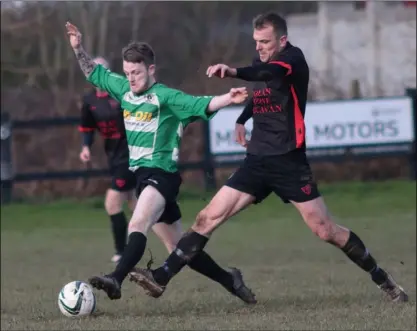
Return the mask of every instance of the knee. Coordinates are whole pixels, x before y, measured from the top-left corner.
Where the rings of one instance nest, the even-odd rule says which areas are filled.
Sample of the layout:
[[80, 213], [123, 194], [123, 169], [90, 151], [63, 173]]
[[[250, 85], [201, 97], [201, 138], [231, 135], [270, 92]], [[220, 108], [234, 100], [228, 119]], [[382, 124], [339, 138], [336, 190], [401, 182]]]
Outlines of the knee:
[[334, 230], [334, 224], [332, 220], [328, 218], [322, 217], [321, 216], [314, 213], [310, 213], [307, 215], [307, 219], [308, 217], [307, 223], [310, 224], [310, 228], [314, 234], [320, 238], [322, 240], [326, 242], [332, 243], [334, 238], [335, 231]]
[[132, 217], [130, 221], [128, 226], [128, 230], [129, 234], [133, 232], [140, 232], [146, 235], [151, 227], [152, 227], [152, 223], [148, 220], [144, 218], [140, 217]]
[[332, 243], [333, 241], [334, 235], [332, 227], [327, 224], [323, 223], [319, 223], [313, 231], [320, 239], [326, 242]]

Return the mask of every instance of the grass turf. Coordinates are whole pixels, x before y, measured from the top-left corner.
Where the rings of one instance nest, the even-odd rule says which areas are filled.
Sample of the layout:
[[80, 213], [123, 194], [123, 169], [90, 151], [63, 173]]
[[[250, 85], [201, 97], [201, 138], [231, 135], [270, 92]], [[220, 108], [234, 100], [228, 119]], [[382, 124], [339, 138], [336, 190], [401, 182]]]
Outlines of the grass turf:
[[[206, 330], [219, 329], [322, 330], [416, 330], [416, 195], [415, 182], [394, 181], [378, 183], [354, 183], [323, 185], [321, 191], [332, 213], [340, 223], [351, 228], [361, 237], [382, 266], [387, 268], [409, 293], [411, 302], [404, 304], [392, 304], [386, 301], [366, 273], [360, 270], [337, 249], [321, 242], [313, 236], [292, 207], [281, 203], [273, 195], [260, 205], [254, 206], [236, 216], [216, 232], [208, 246], [208, 252], [223, 266], [236, 266], [242, 269], [246, 282], [256, 292], [259, 303], [249, 308], [218, 286], [187, 268], [177, 276], [160, 299], [148, 298], [141, 290], [127, 280], [124, 284], [122, 300], [110, 302], [103, 292], [97, 292], [97, 313], [85, 319], [69, 319], [60, 314], [57, 304], [58, 292], [63, 285], [73, 280], [85, 280], [92, 275], [110, 271], [113, 267], [109, 260], [113, 252], [109, 223], [99, 198], [82, 201], [65, 200], [48, 203], [20, 203], [1, 207], [1, 330], [114, 330], [149, 329]], [[186, 228], [211, 195], [188, 191], [181, 195], [180, 201]], [[149, 245], [158, 265], [168, 254], [154, 236], [150, 235]], [[140, 264], [144, 266], [149, 257], [147, 253]]]

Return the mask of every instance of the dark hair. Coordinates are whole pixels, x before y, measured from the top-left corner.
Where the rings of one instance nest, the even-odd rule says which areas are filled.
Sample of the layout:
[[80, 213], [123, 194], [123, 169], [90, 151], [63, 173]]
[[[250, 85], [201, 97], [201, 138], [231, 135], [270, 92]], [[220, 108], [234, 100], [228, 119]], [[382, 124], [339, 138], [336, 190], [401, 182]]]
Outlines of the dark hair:
[[123, 60], [129, 62], [136, 63], [140, 63], [144, 62], [146, 66], [148, 66], [155, 63], [155, 55], [153, 50], [150, 45], [144, 42], [130, 42], [127, 46], [123, 48], [122, 53]]
[[253, 19], [253, 25], [254, 29], [261, 29], [268, 25], [271, 25], [277, 37], [280, 37], [288, 34], [286, 21], [284, 18], [277, 14], [272, 12], [268, 12], [268, 13], [261, 14], [257, 16]]

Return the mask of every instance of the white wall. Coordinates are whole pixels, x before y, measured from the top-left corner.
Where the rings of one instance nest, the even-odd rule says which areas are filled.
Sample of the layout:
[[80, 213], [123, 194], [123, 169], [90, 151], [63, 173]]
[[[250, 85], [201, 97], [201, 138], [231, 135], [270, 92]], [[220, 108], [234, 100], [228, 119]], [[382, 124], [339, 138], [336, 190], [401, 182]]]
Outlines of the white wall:
[[400, 5], [388, 5], [378, 2], [377, 15], [378, 30], [380, 34], [380, 51], [376, 52], [376, 62], [372, 51], [376, 43], [372, 43], [370, 21], [365, 11], [353, 9], [352, 3], [333, 3], [329, 2], [327, 10], [329, 39], [327, 45], [323, 41], [323, 29], [319, 29], [318, 14], [296, 15], [287, 18], [289, 29], [289, 39], [293, 44], [301, 47], [305, 54], [311, 70], [311, 89], [317, 99], [349, 98], [351, 93], [351, 82], [356, 79], [360, 81], [361, 92], [364, 97], [374, 96], [374, 91], [372, 87], [373, 63], [380, 61], [380, 65], [375, 65], [379, 71], [379, 94], [386, 96], [403, 95], [405, 87], [416, 87], [416, 13], [415, 8], [407, 9]]

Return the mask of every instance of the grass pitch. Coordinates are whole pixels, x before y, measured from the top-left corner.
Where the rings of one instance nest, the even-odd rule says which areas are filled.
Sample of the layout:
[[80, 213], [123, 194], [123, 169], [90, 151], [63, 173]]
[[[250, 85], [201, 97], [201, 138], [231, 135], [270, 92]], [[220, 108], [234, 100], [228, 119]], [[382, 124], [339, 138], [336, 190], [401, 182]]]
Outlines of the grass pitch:
[[[125, 281], [121, 301], [109, 301], [103, 292], [97, 292], [97, 313], [90, 317], [81, 319], [69, 319], [60, 314], [57, 304], [58, 292], [64, 284], [73, 280], [85, 280], [92, 275], [111, 271], [113, 266], [109, 260], [113, 252], [109, 223], [99, 198], [83, 201], [60, 201], [47, 204], [15, 204], [1, 208], [1, 330], [136, 330], [140, 329], [213, 330], [223, 329], [316, 330], [416, 330], [416, 195], [415, 182], [384, 182], [323, 185], [321, 191], [332, 212], [340, 223], [353, 229], [365, 242], [382, 266], [387, 268], [409, 293], [411, 302], [404, 304], [394, 304], [387, 302], [366, 273], [360, 270], [337, 249], [315, 238], [292, 207], [283, 204], [273, 195], [261, 205], [254, 206], [232, 219], [217, 232], [208, 245], [208, 252], [223, 266], [236, 266], [242, 269], [246, 282], [256, 292], [259, 303], [254, 306], [247, 306], [224, 291], [222, 287], [187, 269], [178, 275], [160, 299], [149, 298], [132, 283]], [[206, 203], [200, 195], [188, 192], [181, 195], [181, 204], [186, 228], [190, 224], [196, 214]], [[151, 233], [149, 243], [157, 264], [161, 263], [168, 254]], [[150, 256], [147, 252], [140, 264], [144, 266]]]

